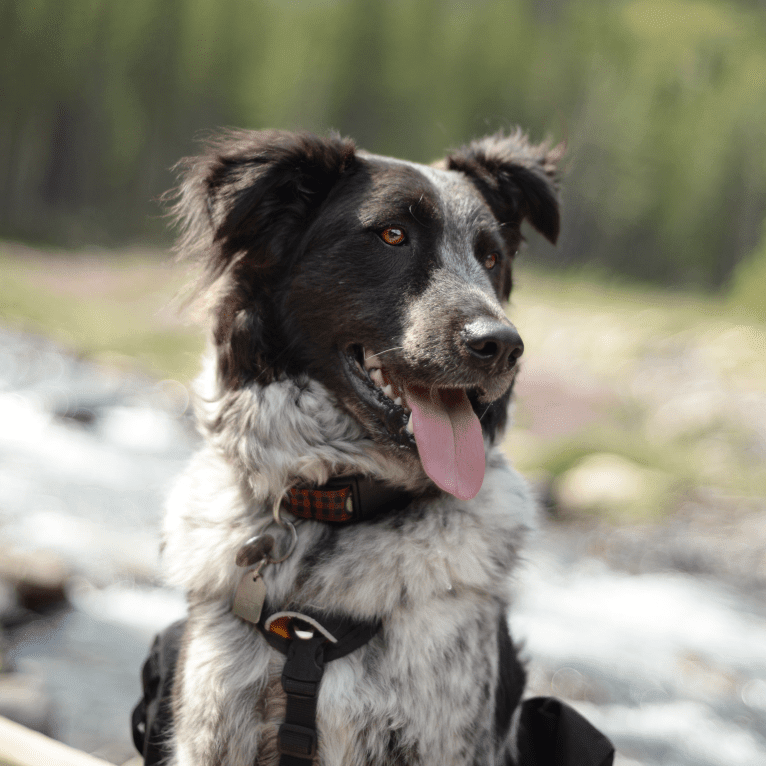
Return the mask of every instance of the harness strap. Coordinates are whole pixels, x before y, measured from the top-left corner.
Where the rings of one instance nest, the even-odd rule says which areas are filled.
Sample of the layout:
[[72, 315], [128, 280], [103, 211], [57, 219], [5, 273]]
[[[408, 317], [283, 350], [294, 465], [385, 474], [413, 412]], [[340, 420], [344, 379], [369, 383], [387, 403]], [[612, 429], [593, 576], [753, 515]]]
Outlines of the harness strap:
[[277, 747], [280, 757], [279, 766], [304, 766], [312, 761], [317, 751], [316, 712], [318, 693], [326, 662], [345, 656], [369, 641], [382, 627], [382, 622], [358, 622], [345, 617], [333, 615], [317, 615], [308, 610], [279, 612], [270, 614], [266, 610], [257, 627], [268, 643], [286, 656], [281, 681], [287, 698], [285, 720], [278, 730]]
[[317, 751], [316, 710], [319, 687], [324, 671], [324, 653], [323, 646], [327, 639], [320, 633], [316, 632], [309, 638], [294, 637], [291, 643], [283, 670], [281, 682], [287, 697], [285, 719], [278, 730], [277, 747], [280, 757], [280, 766], [305, 766], [306, 761], [312, 761]]

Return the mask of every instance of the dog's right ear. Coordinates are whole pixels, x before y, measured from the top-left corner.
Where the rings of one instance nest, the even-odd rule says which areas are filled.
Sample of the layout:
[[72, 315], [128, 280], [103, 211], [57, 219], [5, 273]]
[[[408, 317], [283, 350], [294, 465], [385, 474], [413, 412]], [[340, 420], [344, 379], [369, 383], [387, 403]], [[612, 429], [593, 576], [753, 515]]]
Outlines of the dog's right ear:
[[250, 265], [266, 269], [277, 264], [281, 256], [306, 227], [321, 203], [342, 174], [353, 164], [355, 156], [354, 142], [336, 135], [324, 138], [312, 134], [272, 131], [233, 131], [210, 143], [202, 156], [183, 160], [179, 164], [182, 178], [172, 212], [181, 225], [183, 232], [178, 248], [182, 256], [191, 255], [202, 262], [209, 283], [219, 277], [238, 256], [247, 255]]

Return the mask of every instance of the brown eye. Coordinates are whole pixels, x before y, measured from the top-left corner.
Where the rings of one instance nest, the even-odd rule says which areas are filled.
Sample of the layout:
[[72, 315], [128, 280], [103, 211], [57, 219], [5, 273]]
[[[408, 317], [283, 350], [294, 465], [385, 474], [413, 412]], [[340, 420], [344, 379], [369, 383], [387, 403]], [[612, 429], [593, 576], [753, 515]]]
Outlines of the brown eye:
[[492, 270], [496, 264], [499, 256], [495, 253], [493, 253], [486, 257], [484, 263], [484, 267], [488, 270]]
[[403, 244], [406, 238], [405, 231], [397, 227], [389, 227], [382, 231], [380, 235], [384, 242], [390, 245], [395, 246]]

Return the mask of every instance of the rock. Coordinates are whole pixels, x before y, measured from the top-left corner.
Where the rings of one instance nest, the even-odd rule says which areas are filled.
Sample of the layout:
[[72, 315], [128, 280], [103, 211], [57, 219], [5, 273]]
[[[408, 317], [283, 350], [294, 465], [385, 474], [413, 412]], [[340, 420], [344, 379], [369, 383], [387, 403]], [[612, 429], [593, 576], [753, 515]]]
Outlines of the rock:
[[605, 453], [593, 453], [583, 458], [557, 479], [554, 485], [554, 495], [557, 505], [564, 510], [580, 514], [602, 514], [613, 521], [631, 521], [656, 518], [664, 515], [672, 498], [673, 478], [670, 474], [654, 469], [649, 469], [617, 454]]
[[66, 601], [66, 585], [70, 575], [70, 571], [66, 564], [57, 555], [44, 551], [20, 551], [7, 548], [0, 550], [0, 581], [6, 582], [15, 590], [18, 605], [26, 609], [40, 610]]

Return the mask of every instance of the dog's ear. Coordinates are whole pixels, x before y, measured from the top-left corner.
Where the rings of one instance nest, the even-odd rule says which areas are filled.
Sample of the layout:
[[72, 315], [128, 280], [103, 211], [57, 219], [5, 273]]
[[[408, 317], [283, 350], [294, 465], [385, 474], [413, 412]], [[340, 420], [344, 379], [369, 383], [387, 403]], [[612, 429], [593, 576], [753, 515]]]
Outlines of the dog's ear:
[[[354, 142], [334, 135], [324, 139], [312, 134], [281, 131], [237, 131], [210, 143], [204, 155], [180, 162], [182, 178], [172, 212], [183, 229], [177, 248], [181, 257], [199, 261], [203, 271], [193, 290], [212, 301], [213, 335], [217, 350], [219, 380], [228, 387], [235, 387], [257, 377], [267, 383], [278, 374], [276, 362], [285, 343], [277, 335], [274, 303], [279, 279], [290, 270], [286, 260], [294, 253], [298, 242], [336, 182], [353, 166], [355, 154]], [[217, 282], [214, 292], [208, 289]]]
[[557, 165], [566, 150], [563, 143], [551, 149], [547, 143], [532, 145], [521, 130], [517, 130], [507, 136], [500, 133], [477, 140], [449, 155], [444, 162], [445, 168], [462, 172], [472, 180], [504, 228], [510, 246], [515, 249], [520, 239], [519, 228], [524, 218], [554, 245], [558, 237], [560, 225], [558, 198], [559, 175]]
[[248, 254], [252, 266], [257, 262], [263, 269], [274, 265], [292, 242], [305, 230], [313, 215], [341, 175], [353, 164], [355, 153], [353, 141], [334, 135], [326, 139], [312, 134], [272, 130], [268, 131], [232, 131], [208, 144], [206, 154], [179, 162], [182, 181], [176, 193], [177, 200], [172, 211], [184, 232], [178, 247], [182, 255], [190, 253], [200, 259], [211, 281], [221, 275], [237, 256]]

